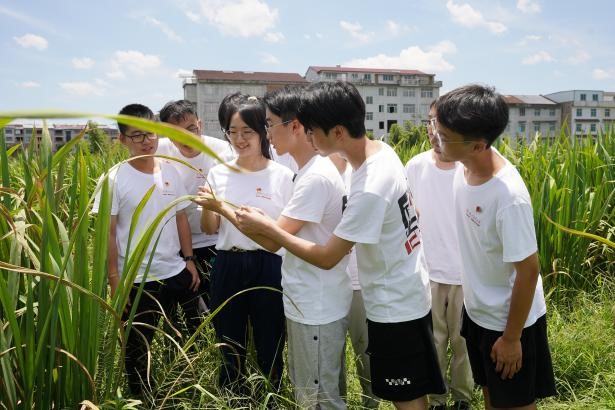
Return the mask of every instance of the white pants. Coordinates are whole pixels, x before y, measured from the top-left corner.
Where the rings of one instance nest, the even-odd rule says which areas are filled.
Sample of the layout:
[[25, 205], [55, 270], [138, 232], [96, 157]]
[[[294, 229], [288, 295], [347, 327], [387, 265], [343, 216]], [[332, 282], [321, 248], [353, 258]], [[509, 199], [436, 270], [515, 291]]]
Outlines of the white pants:
[[[447, 389], [451, 394], [453, 401], [470, 401], [474, 385], [465, 340], [460, 334], [461, 318], [463, 303], [463, 297], [462, 286], [446, 284], [430, 281], [432, 298], [432, 315], [434, 339], [441, 371], [447, 385]], [[430, 395], [430, 404], [445, 404], [448, 395], [444, 395]], [[447, 371], [449, 366], [447, 353], [449, 342], [452, 353], [450, 361], [450, 378], [447, 378]]]

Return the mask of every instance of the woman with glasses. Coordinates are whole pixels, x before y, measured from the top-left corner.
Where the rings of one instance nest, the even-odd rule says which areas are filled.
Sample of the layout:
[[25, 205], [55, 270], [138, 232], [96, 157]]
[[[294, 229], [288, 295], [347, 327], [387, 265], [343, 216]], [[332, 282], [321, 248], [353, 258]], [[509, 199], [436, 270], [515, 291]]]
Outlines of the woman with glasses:
[[219, 385], [235, 390], [241, 387], [240, 377], [244, 373], [248, 330], [248, 322], [251, 326], [258, 366], [274, 387], [278, 387], [282, 372], [282, 353], [284, 345], [284, 318], [281, 292], [269, 289], [248, 290], [255, 287], [266, 287], [281, 290], [281, 255], [267, 251], [242, 233], [227, 219], [214, 212], [222, 200], [238, 205], [251, 205], [259, 208], [276, 220], [292, 194], [293, 173], [286, 167], [271, 160], [270, 148], [265, 126], [265, 107], [258, 98], [236, 93], [224, 97], [219, 110], [219, 120], [225, 136], [237, 154], [237, 158], [228, 164], [240, 169], [241, 173], [223, 164], [213, 167], [208, 176], [208, 186], [200, 188], [202, 194], [215, 196], [215, 200], [207, 200], [203, 195], [197, 202], [204, 207], [201, 219], [201, 228], [208, 234], [218, 232], [217, 255], [212, 271], [211, 288], [211, 307], [213, 311], [239, 292], [246, 291], [230, 300], [216, 315], [213, 320], [216, 335], [221, 343], [224, 364], [219, 376]]

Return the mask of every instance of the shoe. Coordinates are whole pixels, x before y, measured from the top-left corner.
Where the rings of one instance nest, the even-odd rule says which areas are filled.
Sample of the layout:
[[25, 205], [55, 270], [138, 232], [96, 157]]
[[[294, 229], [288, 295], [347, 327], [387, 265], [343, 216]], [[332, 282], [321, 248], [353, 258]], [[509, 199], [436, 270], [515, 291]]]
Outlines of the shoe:
[[429, 406], [429, 410], [447, 410], [447, 406], [444, 404], [434, 404]]
[[449, 408], [452, 410], [470, 410], [471, 408], [470, 403], [466, 401], [455, 401], [451, 407]]

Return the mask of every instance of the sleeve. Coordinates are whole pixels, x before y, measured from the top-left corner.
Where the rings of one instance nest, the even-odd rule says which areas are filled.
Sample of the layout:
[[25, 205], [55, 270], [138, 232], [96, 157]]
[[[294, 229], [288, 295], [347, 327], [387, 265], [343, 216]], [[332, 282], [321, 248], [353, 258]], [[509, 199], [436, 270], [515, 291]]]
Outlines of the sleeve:
[[291, 198], [282, 212], [283, 216], [307, 222], [320, 223], [322, 219], [327, 204], [324, 199], [329, 197], [330, 182], [321, 176], [313, 175], [308, 175], [304, 178], [300, 178], [296, 183]]
[[172, 143], [169, 138], [160, 138], [158, 142], [158, 147], [156, 151], [156, 155], [174, 156], [172, 155], [170, 143], [171, 145]]
[[340, 223], [333, 233], [338, 237], [356, 243], [374, 244], [379, 242], [383, 224], [388, 204], [386, 200], [375, 194], [366, 192], [362, 192], [351, 196], [347, 207], [344, 212]]
[[533, 213], [531, 205], [527, 203], [516, 203], [501, 210], [498, 214], [496, 226], [502, 243], [503, 251], [503, 262], [518, 262], [537, 252], [537, 244], [534, 225]]
[[[166, 174], [174, 181], [174, 185], [177, 187], [176, 191], [175, 200], [185, 195], [188, 195], [189, 193], [184, 180], [180, 176], [178, 172], [172, 164], [164, 162], [164, 166], [166, 167]], [[191, 202], [187, 201], [183, 201], [175, 205], [175, 211], [177, 212], [183, 210], [189, 206]]]
[[406, 168], [407, 190], [411, 197], [414, 196], [415, 184], [415, 178], [417, 171], [417, 167], [415, 163], [411, 160], [407, 163]]
[[[117, 215], [119, 210], [119, 201], [118, 192], [114, 177], [116, 173], [111, 173], [109, 176], [108, 187], [112, 195], [111, 208], [110, 215]], [[101, 186], [101, 191], [98, 192], [95, 197], [92, 212], [93, 213], [97, 214], [99, 210], [102, 188], [102, 184]], [[104, 176], [101, 176], [98, 181], [99, 185], [103, 183]]]

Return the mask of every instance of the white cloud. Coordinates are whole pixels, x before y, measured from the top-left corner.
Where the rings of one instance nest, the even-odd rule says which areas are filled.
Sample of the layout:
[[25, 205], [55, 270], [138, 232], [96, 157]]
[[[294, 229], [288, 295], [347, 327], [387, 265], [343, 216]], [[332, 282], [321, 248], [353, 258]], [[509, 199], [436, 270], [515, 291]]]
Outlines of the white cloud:
[[36, 88], [40, 86], [41, 85], [37, 82], [33, 81], [25, 81], [18, 84], [17, 83], [18, 87], [23, 88]]
[[191, 3], [197, 9], [185, 11], [186, 15], [193, 21], [200, 22], [202, 17], [224, 34], [237, 37], [249, 37], [262, 35], [274, 28], [278, 18], [278, 10], [270, 7], [268, 4], [260, 0], [195, 0]]
[[591, 56], [587, 51], [583, 50], [578, 50], [575, 54], [567, 59], [566, 62], [573, 65], [581, 64], [588, 61], [591, 57]]
[[608, 79], [615, 78], [615, 70], [611, 70], [609, 71], [604, 69], [598, 68], [597, 68], [592, 71], [592, 78], [596, 80], [604, 80]]
[[62, 89], [70, 94], [80, 96], [100, 96], [104, 95], [106, 91], [105, 89], [106, 83], [98, 81], [93, 83], [89, 82], [64, 82], [59, 84]]
[[158, 68], [161, 64], [161, 60], [158, 56], [154, 55], [145, 54], [139, 51], [131, 50], [126, 51], [116, 51], [111, 62], [112, 71], [107, 73], [107, 77], [114, 79], [121, 79], [126, 77], [126, 72], [139, 76], [143, 76], [147, 71]]
[[412, 28], [406, 25], [403, 25], [392, 20], [387, 20], [385, 24], [387, 33], [393, 36], [397, 36], [407, 32], [412, 31]]
[[45, 50], [48, 46], [48, 42], [46, 38], [30, 33], [28, 33], [20, 37], [13, 37], [14, 40], [21, 46], [25, 48], [34, 48], [40, 50]]
[[154, 27], [160, 30], [165, 36], [171, 40], [178, 42], [182, 42], [183, 40], [181, 36], [180, 36], [171, 28], [165, 23], [151, 16], [147, 16], [144, 21], [149, 25]]
[[278, 58], [268, 53], [263, 53], [261, 54], [262, 58], [261, 61], [266, 64], [269, 64], [276, 65], [280, 63]]
[[485, 19], [481, 13], [468, 4], [455, 4], [452, 0], [448, 0], [446, 6], [453, 20], [454, 21], [462, 26], [470, 28], [481, 27], [487, 28], [491, 32], [495, 34], [499, 34], [507, 30], [507, 27], [502, 23], [495, 21], [489, 21]]
[[526, 57], [522, 60], [522, 64], [527, 65], [532, 65], [545, 62], [552, 62], [556, 60], [547, 52], [545, 51], [540, 51], [536, 53]]
[[175, 73], [174, 77], [177, 78], [182, 78], [189, 77], [193, 76], [193, 72], [194, 71], [185, 69], [179, 68]]
[[95, 63], [96, 62], [92, 59], [87, 57], [82, 57], [84, 58], [73, 58], [71, 61], [74, 68], [79, 69], [89, 69], [93, 67]]
[[266, 41], [272, 43], [277, 43], [281, 42], [285, 40], [285, 37], [283, 33], [279, 32], [269, 32], [265, 34], [264, 39]]
[[342, 29], [351, 35], [351, 37], [361, 43], [367, 43], [370, 41], [374, 34], [373, 32], [362, 32], [362, 26], [358, 23], [353, 23], [342, 20], [338, 23]]
[[401, 51], [399, 55], [391, 56], [381, 54], [371, 57], [360, 59], [355, 59], [344, 63], [345, 66], [371, 68], [379, 68], [384, 67], [400, 69], [415, 69], [429, 73], [454, 71], [454, 66], [445, 59], [445, 55], [454, 53], [457, 51], [455, 44], [450, 41], [445, 40], [424, 50], [417, 46], [412, 46]]
[[324, 35], [322, 33], [318, 32], [314, 35], [319, 39], [323, 39], [324, 37]]
[[538, 41], [542, 39], [542, 37], [538, 35], [525, 35], [522, 40], [517, 43], [518, 46], [526, 46], [528, 43]]
[[523, 12], [523, 13], [530, 14], [538, 13], [542, 10], [541, 9], [540, 5], [536, 2], [531, 0], [517, 0], [517, 8]]
[[311, 38], [310, 34], [304, 34], [304, 39], [309, 40], [311, 40]]

